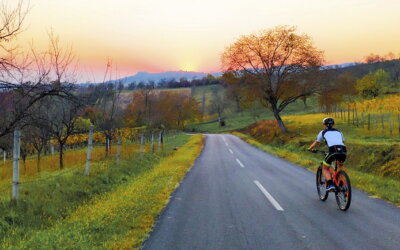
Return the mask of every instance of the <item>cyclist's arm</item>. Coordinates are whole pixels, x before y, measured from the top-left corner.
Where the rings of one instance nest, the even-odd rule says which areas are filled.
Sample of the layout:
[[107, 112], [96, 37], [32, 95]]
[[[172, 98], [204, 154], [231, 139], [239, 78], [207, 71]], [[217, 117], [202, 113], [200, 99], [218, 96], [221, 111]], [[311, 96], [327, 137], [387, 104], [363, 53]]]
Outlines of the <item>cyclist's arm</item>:
[[320, 131], [318, 135], [317, 136], [316, 140], [310, 145], [308, 149], [309, 151], [313, 149], [323, 140], [323, 136], [322, 135], [323, 131]]
[[319, 143], [318, 141], [314, 141], [309, 147], [308, 150], [311, 150], [315, 148]]

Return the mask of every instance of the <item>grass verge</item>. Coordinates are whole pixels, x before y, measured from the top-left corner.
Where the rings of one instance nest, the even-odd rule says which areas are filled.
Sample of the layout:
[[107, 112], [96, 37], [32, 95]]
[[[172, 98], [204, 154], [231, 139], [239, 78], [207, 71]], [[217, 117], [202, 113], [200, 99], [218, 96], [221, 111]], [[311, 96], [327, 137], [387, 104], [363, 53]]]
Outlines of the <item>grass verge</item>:
[[[346, 169], [350, 175], [352, 186], [373, 195], [374, 198], [381, 198], [394, 204], [400, 207], [400, 181], [395, 178], [384, 177], [369, 173], [364, 172], [357, 169]], [[278, 146], [272, 146], [263, 144], [250, 136], [239, 132], [234, 132], [232, 133], [252, 145], [259, 148], [264, 151], [278, 156], [308, 169], [311, 171], [315, 172], [322, 159], [322, 155], [312, 154], [307, 152], [297, 145], [289, 144]]]
[[191, 137], [188, 143], [166, 158], [162, 159], [149, 170], [129, 178], [124, 184], [120, 185], [111, 192], [99, 195], [79, 206], [65, 218], [57, 220], [51, 227], [27, 232], [22, 240], [16, 241], [13, 235], [2, 242], [1, 248], [14, 249], [34, 248], [43, 249], [79, 249], [110, 248], [123, 249], [140, 247], [143, 241], [148, 235], [158, 215], [168, 202], [170, 194], [175, 190], [201, 151], [203, 144], [203, 138], [200, 134]]

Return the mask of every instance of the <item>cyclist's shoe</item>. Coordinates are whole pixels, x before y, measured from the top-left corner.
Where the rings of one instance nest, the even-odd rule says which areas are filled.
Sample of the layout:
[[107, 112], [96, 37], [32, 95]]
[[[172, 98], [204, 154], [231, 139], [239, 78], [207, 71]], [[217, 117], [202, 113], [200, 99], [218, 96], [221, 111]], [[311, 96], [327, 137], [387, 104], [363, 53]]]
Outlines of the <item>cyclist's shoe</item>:
[[335, 190], [335, 186], [332, 184], [328, 185], [326, 188], [326, 192], [336, 191]]

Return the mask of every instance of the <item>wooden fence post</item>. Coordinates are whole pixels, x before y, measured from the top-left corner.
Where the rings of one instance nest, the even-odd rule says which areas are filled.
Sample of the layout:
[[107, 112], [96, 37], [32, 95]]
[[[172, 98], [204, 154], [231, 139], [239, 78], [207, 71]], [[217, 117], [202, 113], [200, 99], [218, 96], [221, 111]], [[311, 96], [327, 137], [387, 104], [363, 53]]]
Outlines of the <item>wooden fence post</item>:
[[[5, 164], [6, 163], [7, 153], [4, 149], [3, 154], [3, 163]], [[399, 127], [400, 129], [400, 126]], [[399, 129], [399, 131], [400, 131], [400, 130]]]
[[164, 130], [162, 130], [164, 129], [160, 130], [159, 137], [158, 146], [159, 144], [159, 151], [160, 151], [162, 150], [164, 138], [163, 139]]
[[348, 112], [347, 117], [348, 115], [347, 120], [349, 126], [350, 124], [350, 104], [348, 104], [348, 107], [347, 112], [348, 110], [347, 114]]
[[116, 159], [117, 163], [121, 162], [120, 161], [121, 147], [121, 138], [122, 137], [118, 136], [117, 150]]
[[151, 140], [152, 146], [151, 144], [152, 150], [153, 155], [154, 153], [154, 131], [152, 131]]
[[87, 154], [87, 158], [85, 170], [85, 175], [88, 176], [89, 176], [90, 172], [90, 165], [92, 158], [93, 139], [93, 131], [94, 127], [95, 126], [91, 125], [89, 130], [88, 147]]
[[361, 115], [360, 122], [360, 126], [363, 127], [364, 127], [364, 112], [362, 112]]
[[356, 127], [359, 127], [359, 122], [357, 109], [355, 109], [355, 114], [356, 122], [355, 120], [356, 124]]
[[400, 136], [400, 113], [398, 116], [398, 132]]
[[142, 132], [140, 142], [140, 150], [141, 158], [143, 153], [144, 147], [144, 143], [145, 137], [144, 139], [144, 135]]
[[108, 154], [111, 154], [110, 149], [110, 140], [111, 139], [107, 138], [107, 150]]
[[384, 134], [384, 116], [385, 115], [381, 114], [381, 122], [382, 134]]
[[393, 131], [392, 130], [392, 126], [390, 114], [388, 114], [387, 116], [389, 131], [389, 132], [391, 136]]
[[370, 120], [370, 115], [368, 112], [368, 128], [367, 126], [368, 130], [370, 130], [370, 126], [371, 118]]
[[13, 144], [13, 169], [12, 196], [12, 200], [17, 202], [19, 190], [19, 168], [20, 148], [20, 140], [21, 134], [20, 130], [16, 130], [14, 131]]

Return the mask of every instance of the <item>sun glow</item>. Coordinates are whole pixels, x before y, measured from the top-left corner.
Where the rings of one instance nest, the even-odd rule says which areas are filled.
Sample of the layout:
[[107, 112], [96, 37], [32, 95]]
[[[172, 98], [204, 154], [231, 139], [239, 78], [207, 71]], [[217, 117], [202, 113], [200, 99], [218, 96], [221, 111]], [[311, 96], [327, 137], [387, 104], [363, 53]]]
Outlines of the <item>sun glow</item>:
[[192, 64], [190, 63], [185, 63], [181, 65], [180, 68], [182, 71], [196, 71], [197, 68]]
[[[159, 0], [136, 1], [120, 0], [97, 0], [95, 5], [93, 1], [71, 0], [67, 1], [41, 0], [29, 0], [32, 7], [24, 24], [24, 31], [18, 37], [18, 46], [30, 52], [32, 42], [39, 50], [48, 48], [46, 31], [53, 30], [60, 38], [63, 45], [71, 45], [76, 53], [82, 69], [81, 81], [102, 81], [104, 77], [104, 68], [109, 57], [122, 76], [128, 76], [140, 71], [159, 72], [181, 70], [203, 72], [217, 72], [221, 70], [220, 57], [225, 47], [231, 44], [242, 35], [248, 35], [263, 29], [270, 29], [278, 25], [297, 26], [299, 33], [304, 33], [310, 36], [318, 49], [325, 51], [327, 64], [332, 64], [359, 61], [371, 53], [384, 55], [391, 51], [397, 55], [400, 51], [400, 33], [398, 32], [400, 0], [379, 1], [375, 0], [330, 1], [312, 0], [305, 1], [291, 0], [276, 1], [272, 0], [259, 1], [253, 0], [201, 0], [190, 1], [178, 0], [165, 1]], [[13, 0], [3, 0], [8, 3], [20, 2]], [[336, 14], [340, 13], [341, 19]]]

